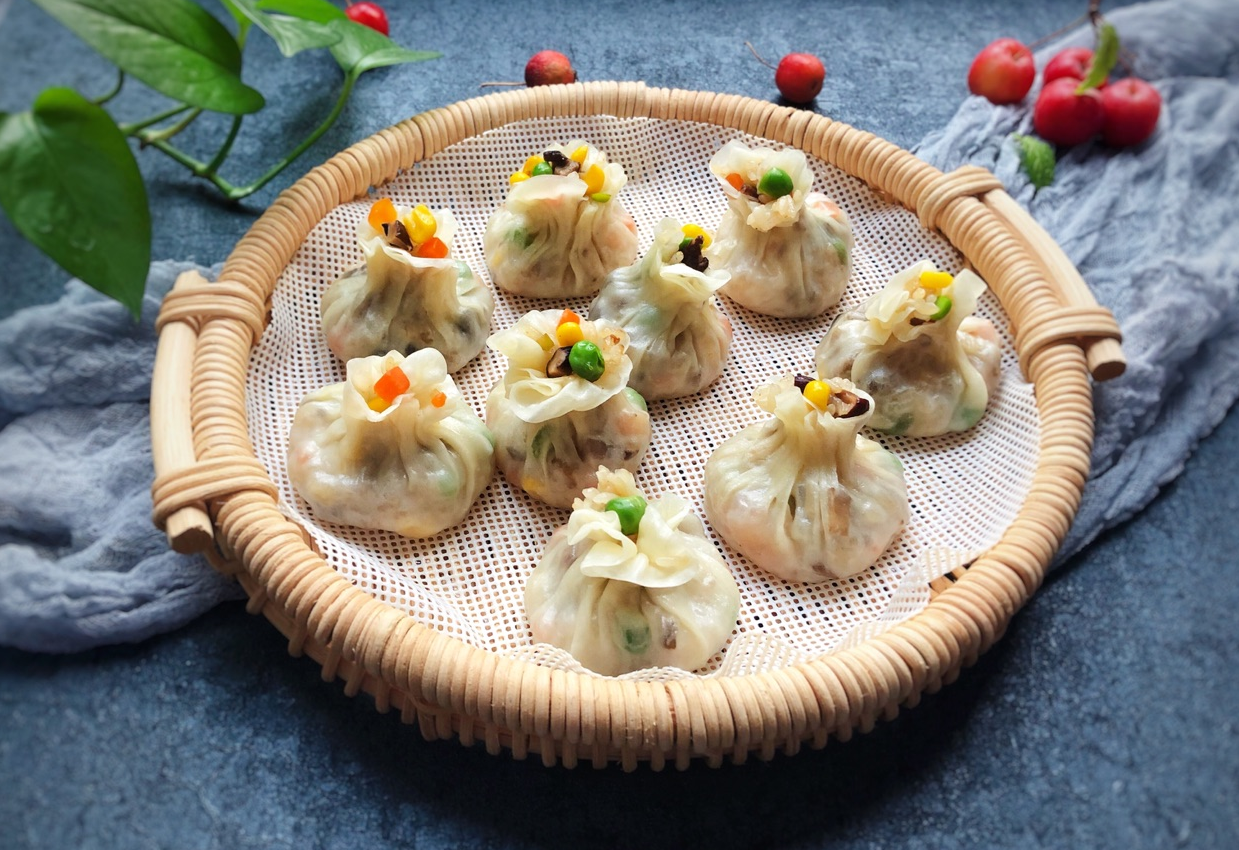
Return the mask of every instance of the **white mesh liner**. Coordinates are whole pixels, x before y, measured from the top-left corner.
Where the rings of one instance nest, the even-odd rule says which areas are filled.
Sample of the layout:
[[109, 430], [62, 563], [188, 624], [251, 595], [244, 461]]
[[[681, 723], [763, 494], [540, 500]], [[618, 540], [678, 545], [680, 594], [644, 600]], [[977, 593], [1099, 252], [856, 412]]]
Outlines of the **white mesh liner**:
[[[299, 401], [311, 390], [344, 379], [344, 367], [329, 351], [319, 327], [319, 298], [328, 284], [363, 261], [354, 230], [371, 205], [365, 200], [335, 207], [314, 229], [277, 282], [270, 325], [253, 354], [248, 378], [247, 409], [254, 448], [280, 490], [285, 511], [308, 529], [327, 561], [350, 581], [421, 622], [484, 650], [556, 668], [588, 673], [563, 650], [533, 644], [523, 605], [523, 586], [553, 530], [567, 521], [568, 512], [546, 506], [495, 476], [462, 524], [426, 541], [321, 522], [292, 490], [286, 471], [287, 434]], [[897, 454], [905, 465], [911, 508], [910, 521], [876, 565], [847, 581], [794, 585], [765, 573], [730, 548], [706, 525], [741, 587], [739, 623], [727, 645], [701, 670], [647, 669], [626, 677], [650, 680], [749, 673], [775, 669], [867, 639], [918, 612], [928, 603], [927, 583], [996, 543], [1019, 509], [1036, 467], [1039, 426], [1032, 389], [1019, 375], [1005, 312], [989, 291], [977, 310], [999, 328], [1004, 351], [1000, 386], [980, 424], [967, 433], [935, 438], [873, 436]], [[733, 138], [778, 149], [779, 144], [715, 126], [690, 122], [597, 116], [523, 120], [452, 145], [370, 193], [409, 206], [451, 207], [461, 225], [453, 251], [490, 284], [481, 239], [490, 213], [505, 199], [508, 175], [531, 154], [577, 137], [592, 142], [627, 170], [630, 182], [618, 195], [638, 225], [641, 255], [649, 248], [657, 222], [668, 216], [716, 230], [727, 203], [706, 164], [719, 147]], [[703, 467], [711, 451], [739, 429], [766, 416], [751, 399], [756, 386], [791, 372], [814, 373], [814, 351], [838, 309], [814, 320], [781, 320], [759, 315], [719, 298], [736, 332], [723, 378], [699, 397], [649, 403], [654, 439], [636, 479], [650, 498], [673, 491], [692, 502], [703, 520]], [[913, 213], [885, 201], [859, 180], [811, 156], [816, 184], [847, 212], [855, 231], [854, 270], [839, 310], [858, 305], [897, 272], [922, 258], [955, 272], [965, 261], [946, 240], [922, 227]], [[506, 368], [506, 358], [488, 349], [454, 376], [467, 401], [483, 416], [486, 396]], [[566, 302], [520, 298], [492, 286], [497, 304], [491, 331], [509, 327], [528, 310], [569, 307], [584, 315], [592, 298]]]

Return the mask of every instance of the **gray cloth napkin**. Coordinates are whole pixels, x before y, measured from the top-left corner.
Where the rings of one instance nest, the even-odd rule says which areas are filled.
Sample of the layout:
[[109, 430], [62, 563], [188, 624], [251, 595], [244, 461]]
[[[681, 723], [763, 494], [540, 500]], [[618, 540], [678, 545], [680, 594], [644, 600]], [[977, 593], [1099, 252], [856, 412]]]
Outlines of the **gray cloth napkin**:
[[[1106, 18], [1115, 25], [1136, 75], [1152, 82], [1163, 97], [1162, 115], [1155, 136], [1134, 150], [1111, 150], [1099, 142], [1060, 151], [1054, 184], [1035, 193], [1022, 171], [1012, 133], [1032, 134], [1031, 109], [1039, 84], [1022, 105], [997, 107], [978, 97], [969, 98], [943, 130], [929, 135], [915, 152], [945, 172], [968, 163], [990, 168], [1068, 254], [1103, 305], [1113, 312], [1123, 330], [1128, 369], [1121, 378], [1095, 386], [1096, 431], [1091, 474], [1077, 518], [1054, 563], [1060, 564], [1101, 533], [1135, 514], [1178, 474], [1195, 445], [1221, 421], [1239, 393], [1239, 139], [1239, 4], [1229, 0], [1162, 1], [1119, 9]], [[1036, 54], [1038, 70], [1056, 51], [1069, 46], [1093, 46], [1091, 29], [1082, 28]]]
[[[1239, 245], [1239, 160], [1235, 130], [1239, 125], [1239, 4], [1228, 2], [1157, 2], [1120, 10], [1109, 16], [1137, 58], [1136, 72], [1155, 83], [1166, 101], [1158, 134], [1138, 150], [1115, 152], [1092, 144], [1061, 153], [1055, 184], [1035, 194], [1020, 172], [1010, 133], [1029, 132], [1032, 95], [1019, 107], [994, 107], [978, 97], [967, 100], [946, 128], [923, 141], [917, 153], [945, 171], [969, 162], [990, 167], [1065, 249], [1105, 306], [1113, 310], [1123, 327], [1129, 367], [1123, 378], [1096, 387], [1097, 420], [1093, 471], [1078, 518], [1059, 556], [1060, 563], [1103, 531], [1135, 513], [1180, 471], [1193, 446], [1219, 422], [1239, 392], [1239, 272], [1233, 246]], [[199, 558], [175, 555], [149, 522], [151, 466], [146, 402], [154, 353], [153, 321], [160, 299], [186, 264], [154, 263], [141, 322], [135, 325], [120, 308], [73, 281], [59, 303], [25, 310], [0, 322], [0, 644], [58, 653], [135, 640], [176, 628], [239, 591]], [[1083, 30], [1038, 55], [1038, 67], [1061, 46], [1092, 42]]]
[[192, 267], [209, 276], [213, 271], [182, 263], [159, 262], [152, 264], [140, 322], [78, 281], [71, 281], [59, 302], [20, 311], [0, 322], [0, 644], [38, 651], [69, 652], [112, 643], [134, 642], [176, 628], [224, 600], [241, 596], [240, 587], [218, 574], [202, 558], [174, 554], [150, 521], [153, 471], [150, 446], [148, 401], [156, 341], [154, 322], [161, 301], [179, 273]]

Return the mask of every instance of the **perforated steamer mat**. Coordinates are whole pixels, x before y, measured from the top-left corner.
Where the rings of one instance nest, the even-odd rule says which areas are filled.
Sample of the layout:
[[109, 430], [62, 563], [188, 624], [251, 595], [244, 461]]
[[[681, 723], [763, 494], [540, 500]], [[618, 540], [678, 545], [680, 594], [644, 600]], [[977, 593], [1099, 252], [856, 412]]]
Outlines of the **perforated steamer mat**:
[[[562, 301], [516, 297], [492, 284], [481, 248], [487, 219], [506, 197], [507, 178], [530, 154], [573, 139], [588, 140], [625, 168], [630, 182], [617, 195], [638, 225], [640, 255], [649, 249], [657, 223], [667, 216], [715, 230], [727, 205], [707, 162], [731, 138], [756, 146], [783, 148], [782, 144], [710, 124], [640, 118], [585, 116], [522, 120], [451, 145], [371, 192], [370, 198], [338, 205], [313, 228], [276, 283], [268, 328], [253, 353], [246, 386], [246, 407], [255, 453], [279, 488], [281, 508], [306, 529], [329, 564], [349, 581], [418, 621], [480, 649], [547, 667], [592, 675], [563, 650], [532, 642], [523, 601], [524, 584], [554, 529], [566, 522], [570, 512], [546, 506], [496, 475], [462, 524], [425, 541], [320, 521], [291, 487], [286, 470], [287, 435], [298, 404], [309, 391], [344, 379], [344, 365], [328, 350], [320, 326], [319, 301], [327, 285], [363, 261], [355, 231], [375, 197], [389, 196], [398, 204], [451, 208], [460, 225], [452, 250], [491, 286], [497, 301], [491, 332], [509, 327], [528, 310], [571, 307], [584, 315], [591, 299]], [[905, 466], [912, 512], [909, 522], [875, 566], [848, 580], [810, 584], [784, 582], [753, 565], [706, 526], [742, 590], [739, 620], [729, 643], [700, 670], [646, 669], [624, 677], [652, 681], [703, 676], [738, 676], [778, 669], [866, 640], [925, 608], [930, 582], [996, 544], [1018, 511], [1038, 464], [1039, 422], [1031, 385], [1020, 376], [1006, 315], [994, 294], [986, 292], [977, 311], [1003, 334], [1002, 382], [979, 426], [965, 433], [936, 438], [899, 438], [866, 433], [899, 455]], [[885, 200], [856, 178], [810, 155], [816, 190], [825, 192], [847, 212], [856, 235], [852, 274], [840, 306], [813, 320], [776, 319], [754, 313], [723, 297], [718, 300], [736, 332], [722, 379], [697, 397], [649, 403], [654, 438], [636, 479], [650, 498], [673, 492], [689, 500], [703, 521], [703, 467], [712, 450], [738, 430], [768, 416], [753, 403], [753, 391], [762, 384], [791, 373], [814, 374], [814, 351], [837, 312], [857, 306], [910, 264], [929, 258], [940, 268], [957, 272], [966, 262], [948, 241], [923, 227], [914, 213]], [[507, 368], [506, 358], [488, 348], [453, 376], [472, 409], [484, 416], [485, 398]]]
[[[635, 81], [526, 88], [467, 100], [414, 116], [334, 155], [282, 193], [233, 250], [216, 282], [185, 272], [162, 304], [152, 391], [153, 518], [177, 552], [200, 551], [245, 588], [251, 613], [261, 613], [349, 695], [370, 694], [378, 711], [396, 710], [425, 735], [553, 763], [687, 768], [697, 759], [714, 766], [847, 739], [951, 681], [1001, 636], [1011, 618], [1036, 590], [1072, 521], [1087, 477], [1092, 434], [1092, 385], [1124, 371], [1119, 329], [1056, 244], [985, 169], [967, 166], [945, 174], [890, 143], [817, 114], [734, 95], [651, 88]], [[318, 301], [327, 283], [360, 260], [353, 229], [376, 195], [451, 207], [463, 226], [455, 248], [485, 278], [480, 242], [486, 218], [504, 197], [508, 172], [547, 144], [580, 136], [606, 149], [631, 177], [621, 197], [638, 222], [643, 251], [664, 214], [715, 228], [725, 204], [705, 165], [718, 146], [744, 134], [811, 153], [817, 184], [845, 207], [856, 230], [855, 270], [840, 310], [859, 303], [897, 270], [926, 257], [954, 272], [967, 260], [993, 289], [979, 309], [1004, 335], [1002, 382], [983, 421], [970, 433], [935, 440], [882, 439], [906, 465], [914, 515], [878, 565], [847, 582], [792, 586], [760, 573], [715, 538], [743, 590], [740, 622], [721, 654], [699, 671], [648, 671], [623, 679], [583, 672], [561, 653], [531, 643], [521, 603], [524, 582], [548, 537], [569, 513], [545, 508], [495, 477], [463, 525], [425, 542], [319, 523], [288, 487], [283, 459], [288, 423], [303, 393], [344, 376], [317, 331]], [[722, 298], [737, 333], [724, 377], [701, 397], [650, 405], [655, 437], [637, 478], [651, 496], [677, 492], [702, 512], [702, 465], [717, 443], [764, 415], [751, 400], [754, 388], [773, 377], [812, 370], [813, 351], [835, 312], [809, 322], [776, 321], [746, 312]], [[489, 350], [455, 376], [475, 410], [506, 365]], [[584, 308], [588, 302], [534, 302], [497, 292], [496, 331], [532, 308]]]

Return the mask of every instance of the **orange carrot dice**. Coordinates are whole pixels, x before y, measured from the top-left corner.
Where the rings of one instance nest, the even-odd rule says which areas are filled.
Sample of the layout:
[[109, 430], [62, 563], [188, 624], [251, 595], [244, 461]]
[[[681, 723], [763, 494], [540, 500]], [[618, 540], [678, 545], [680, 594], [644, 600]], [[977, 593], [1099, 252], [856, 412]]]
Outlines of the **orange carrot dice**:
[[374, 203], [371, 208], [368, 215], [368, 223], [376, 230], [382, 230], [383, 224], [389, 224], [397, 219], [397, 211], [392, 201], [388, 198], [382, 198]]
[[374, 386], [374, 393], [389, 403], [410, 387], [410, 381], [408, 377], [400, 367], [396, 366], [389, 370], [377, 380]]
[[431, 237], [416, 248], [415, 256], [428, 259], [442, 259], [448, 257], [448, 249], [445, 243], [437, 237]]

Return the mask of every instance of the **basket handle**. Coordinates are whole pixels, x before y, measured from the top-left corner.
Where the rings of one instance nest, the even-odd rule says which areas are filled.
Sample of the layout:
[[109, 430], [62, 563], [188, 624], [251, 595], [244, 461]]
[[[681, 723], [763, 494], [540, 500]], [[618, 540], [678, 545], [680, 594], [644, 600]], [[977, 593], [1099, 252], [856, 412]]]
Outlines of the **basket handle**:
[[941, 230], [942, 219], [955, 201], [969, 197], [979, 200], [1040, 268], [1056, 297], [1060, 307], [1037, 315], [1037, 323], [1016, 330], [1021, 370], [1027, 376], [1033, 355], [1049, 345], [1069, 341], [1076, 343], [1084, 350], [1089, 371], [1096, 382], [1118, 377], [1125, 371], [1126, 361], [1121, 346], [1121, 329], [1111, 313], [1097, 302], [1090, 288], [1062, 249], [1025, 209], [1008, 194], [1000, 180], [991, 171], [978, 166], [964, 165], [947, 174], [940, 173], [925, 186], [914, 207], [926, 228]]
[[[190, 317], [182, 316], [166, 322], [162, 314], [151, 386], [150, 421], [152, 454], [157, 482], [194, 467], [197, 462], [193, 441], [191, 418], [191, 377], [198, 336], [198, 323]], [[163, 529], [173, 551], [188, 553], [206, 551], [214, 542], [213, 526], [203, 502], [178, 508], [161, 517], [157, 498], [154, 522]], [[194, 271], [179, 275], [171, 291], [183, 293], [206, 281]]]
[[1042, 333], [1030, 332], [1025, 338], [1021, 358], [1024, 362], [1045, 345], [1065, 339], [1078, 339], [1085, 352], [1089, 370], [1095, 381], [1106, 381], [1122, 375], [1126, 368], [1126, 360], [1121, 345], [1121, 332], [1112, 315], [1099, 305], [1088, 285], [1062, 249], [1023, 207], [1001, 188], [987, 192], [982, 201], [1006, 224], [1011, 233], [1025, 245], [1029, 252], [1043, 267], [1049, 281], [1057, 286], [1058, 295], [1065, 309], [1060, 322], [1045, 322], [1049, 332]]

